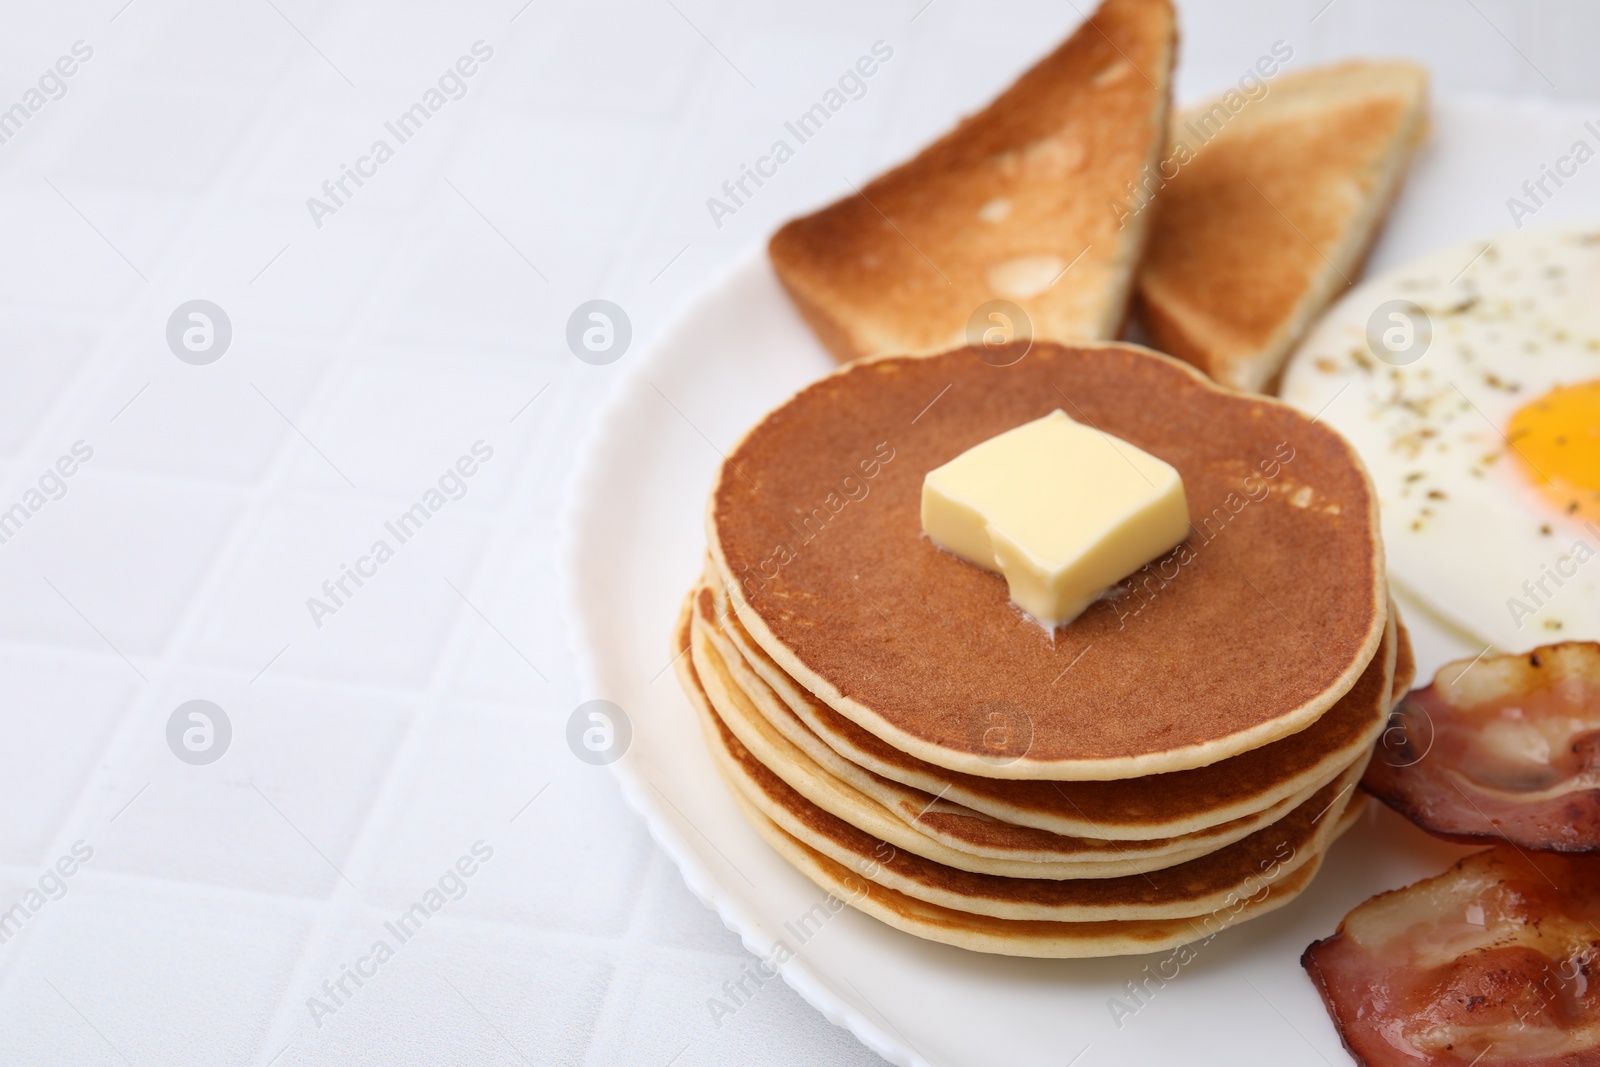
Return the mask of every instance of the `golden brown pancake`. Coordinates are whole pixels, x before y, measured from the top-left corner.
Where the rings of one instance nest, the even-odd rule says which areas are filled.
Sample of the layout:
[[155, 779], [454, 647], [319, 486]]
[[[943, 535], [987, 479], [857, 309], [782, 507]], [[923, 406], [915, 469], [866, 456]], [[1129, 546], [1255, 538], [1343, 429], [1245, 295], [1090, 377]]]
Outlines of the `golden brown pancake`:
[[[998, 877], [955, 870], [903, 851], [852, 826], [809, 803], [747, 750], [716, 714], [703, 689], [690, 686], [708, 746], [730, 789], [799, 841], [877, 883], [941, 907], [999, 918], [1080, 922], [1140, 918], [1175, 918], [1205, 914], [1257, 893], [1264, 884], [1291, 873], [1322, 853], [1370, 753], [1287, 818], [1242, 842], [1202, 859], [1152, 873], [1105, 880], [1052, 880]], [[683, 669], [697, 680], [693, 665]]]
[[702, 627], [693, 626], [690, 660], [701, 691], [719, 721], [761, 762], [800, 796], [835, 817], [901, 849], [963, 871], [1014, 878], [1110, 878], [1156, 870], [1193, 859], [1224, 846], [1245, 833], [1219, 839], [1203, 834], [1191, 839], [1162, 839], [1151, 842], [1124, 842], [1063, 836], [1011, 825], [950, 804], [942, 811], [937, 798], [923, 794], [921, 807], [905, 812], [884, 804], [819, 765], [775, 730], [731, 679], [722, 656]]
[[744, 748], [707, 702], [699, 707], [713, 757], [729, 786], [790, 835], [872, 881], [927, 903], [1002, 919], [1077, 921], [1177, 918], [1204, 914], [1258, 892], [1264, 879], [1285, 876], [1323, 852], [1370, 754], [1283, 819], [1235, 844], [1194, 860], [1149, 872], [1102, 879], [1053, 879], [998, 876], [956, 869], [895, 847], [810, 803]]
[[917, 854], [963, 870], [1017, 877], [1080, 878], [1114, 877], [1170, 866], [1222, 848], [1282, 817], [1317, 790], [1315, 786], [1254, 815], [1180, 837], [1132, 841], [1065, 836], [1008, 823], [877, 776], [843, 758], [809, 730], [741, 660], [735, 647], [716, 628], [708, 590], [696, 591], [691, 640], [693, 663], [701, 686], [718, 717], [760, 761], [811, 802], [848, 823]]
[[[1309, 885], [1321, 863], [1322, 855], [1252, 896], [1207, 915], [1187, 919], [1072, 922], [1008, 920], [956, 911], [921, 901], [861, 877], [787, 834], [736, 793], [733, 797], [755, 830], [790, 864], [833, 897], [894, 928], [925, 939], [978, 952], [1036, 958], [1084, 958], [1148, 953], [1208, 940], [1226, 928], [1285, 906]], [[1334, 831], [1335, 838], [1352, 826], [1365, 800], [1358, 796], [1348, 807]]]
[[[1374, 657], [1386, 628], [1387, 598], [1374, 494], [1359, 459], [1339, 435], [1276, 400], [1227, 392], [1181, 362], [1126, 344], [1067, 347], [1041, 342], [1031, 347], [956, 351], [922, 358], [890, 357], [854, 363], [804, 389], [757, 424], [722, 465], [707, 512], [710, 552], [749, 635], [783, 670], [833, 709], [891, 745], [928, 763], [982, 778], [1108, 780], [1197, 768], [1265, 745], [1312, 725], [1353, 686]], [[1065, 627], [1047, 632], [1010, 605], [1005, 580], [937, 548], [920, 533], [919, 502], [923, 475], [974, 445], [1059, 408], [1172, 464], [1183, 477], [1194, 531], [1182, 545]]]
[[[1281, 907], [1305, 889], [1321, 864], [1321, 854], [1288, 875], [1266, 882], [1256, 894], [1240, 898], [1207, 915], [1187, 919], [1072, 922], [1001, 919], [954, 910], [921, 901], [864, 878], [787, 834], [746, 800], [735, 788], [731, 796], [752, 826], [781, 856], [833, 897], [901, 931], [934, 941], [975, 951], [1042, 958], [1079, 958], [1148, 952], [1208, 939], [1230, 926]], [[676, 672], [704, 727], [711, 723], [711, 709], [688, 654], [675, 658]], [[691, 626], [691, 600], [686, 600], [673, 635], [676, 647], [686, 649]], [[1366, 798], [1354, 794], [1333, 832], [1336, 837], [1352, 825]]]
[[1111, 782], [1044, 782], [985, 778], [948, 771], [906, 755], [827, 707], [782, 672], [743, 631], [736, 616], [721, 614], [726, 603], [719, 598], [701, 609], [712, 613], [741, 656], [801, 722], [844, 758], [872, 774], [1010, 823], [1064, 835], [1127, 841], [1183, 836], [1230, 823], [1239, 823], [1277, 806], [1303, 799], [1371, 747], [1383, 729], [1393, 703], [1408, 690], [1416, 672], [1409, 638], [1396, 610], [1391, 617], [1395, 627], [1393, 680], [1386, 683], [1389, 648], [1381, 649], [1354, 688], [1310, 728], [1265, 747], [1200, 769]]

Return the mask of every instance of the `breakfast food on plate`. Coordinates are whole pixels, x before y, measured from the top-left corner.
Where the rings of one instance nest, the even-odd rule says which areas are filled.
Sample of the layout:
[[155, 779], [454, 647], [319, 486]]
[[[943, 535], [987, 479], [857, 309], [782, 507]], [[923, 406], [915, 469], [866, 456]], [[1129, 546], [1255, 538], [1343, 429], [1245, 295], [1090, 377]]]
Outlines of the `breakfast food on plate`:
[[[1033, 337], [1053, 340], [1110, 338], [1121, 328], [1148, 226], [1142, 215], [1122, 225], [1106, 206], [1157, 161], [1164, 146], [1176, 34], [1170, 0], [1106, 0], [1073, 35], [989, 105], [911, 159], [827, 208], [787, 224], [771, 239], [770, 256], [778, 277], [822, 342], [841, 361], [877, 354], [936, 353], [966, 343], [969, 320], [989, 301], [1011, 301], [1027, 314]], [[1022, 331], [1014, 315], [1000, 315], [993, 328]]]
[[[983, 778], [943, 770], [898, 753], [862, 730], [828, 736], [821, 730], [824, 715], [836, 723], [847, 723], [781, 673], [743, 631], [709, 577], [695, 594], [692, 622], [695, 640], [709, 640], [712, 676], [726, 674], [733, 703], [718, 703], [720, 716], [764, 760], [771, 747], [740, 727], [747, 718], [765, 720], [758, 733], [772, 731], [797, 748], [821, 775], [837, 779], [925, 834], [972, 852], [987, 854], [989, 848], [1037, 850], [1031, 858], [1114, 859], [1130, 869], [1150, 857], [1193, 855], [1227, 844], [1282, 816], [1372, 747], [1394, 699], [1406, 691], [1414, 674], [1404, 628], [1374, 658], [1356, 685], [1318, 723], [1297, 735], [1209, 767], [1118, 781], [1065, 782]], [[786, 780], [825, 808], [830, 805], [785, 773]], [[797, 759], [778, 756], [769, 765], [793, 768]], [[1394, 677], [1390, 690], [1383, 686], [1392, 661]], [[851, 814], [829, 807], [852, 822]]]
[[1600, 639], [1600, 437], [1600, 228], [1524, 230], [1435, 253], [1359, 286], [1330, 310], [1296, 353], [1285, 374], [1282, 396], [1349, 437], [1370, 471], [1382, 504], [1384, 539], [1395, 583], [1476, 641], [1510, 652], [1555, 640]]
[[[1106, 878], [1169, 867], [1223, 848], [1282, 818], [1352, 766], [1349, 755], [1336, 774], [1251, 815], [1171, 838], [1119, 840], [1099, 836], [1071, 836], [1007, 823], [933, 795], [882, 779], [838, 754], [770, 696], [757, 707], [755, 695], [771, 691], [743, 662], [741, 654], [720, 630], [732, 620], [717, 617], [721, 605], [704, 584], [694, 592], [686, 640], [696, 678], [692, 687], [704, 693], [721, 723], [760, 761], [806, 800], [896, 846], [962, 870], [1034, 878]], [[1392, 636], [1364, 680], [1368, 704], [1380, 710], [1389, 705], [1387, 690], [1370, 699], [1394, 664]], [[1049, 783], [1063, 786], [1063, 798], [1076, 783]]]
[[741, 796], [796, 839], [862, 875], [913, 898], [970, 913], [1019, 920], [1087, 921], [1136, 918], [1180, 918], [1207, 914], [1258, 890], [1260, 872], [1272, 869], [1280, 875], [1288, 875], [1321, 854], [1331, 834], [1361, 768], [1355, 765], [1281, 821], [1213, 854], [1146, 872], [1105, 878], [1052, 878], [994, 875], [960, 870], [894, 847], [809, 803], [745, 750], [720, 721], [706, 717], [715, 760]]
[[[735, 795], [751, 824], [775, 850], [820, 887], [837, 898], [895, 928], [926, 939], [986, 953], [1045, 958], [1075, 958], [1147, 953], [1204, 940], [1231, 926], [1282, 907], [1305, 889], [1320, 866], [1321, 856], [1274, 882], [1263, 877], [1227, 906], [1201, 916], [1159, 920], [1107, 920], [1082, 922], [1007, 920], [946, 908], [910, 897], [871, 880], [859, 878], [848, 869], [792, 837]], [[1353, 801], [1333, 829], [1335, 838], [1349, 828], [1359, 807]]]
[[1237, 90], [1176, 115], [1170, 149], [1144, 187], [1156, 197], [1155, 220], [1136, 284], [1140, 316], [1157, 346], [1198, 366], [1220, 382], [1242, 390], [1269, 390], [1289, 353], [1324, 307], [1355, 278], [1400, 186], [1410, 155], [1426, 128], [1427, 74], [1415, 65], [1395, 61], [1357, 61], [1282, 75], [1255, 87], [1248, 97]]
[[[859, 884], [848, 901], [904, 931], [984, 951], [1043, 956], [1101, 955], [1178, 945], [1285, 902], [1306, 885], [1338, 831], [1394, 701], [1414, 672], [1408, 639], [1388, 600], [1374, 494], [1359, 462], [1339, 435], [1279, 402], [1225, 390], [1185, 364], [1133, 346], [1034, 343], [1021, 360], [993, 359], [994, 349], [858, 361], [803, 390], [759, 422], [726, 457], [707, 509], [709, 563], [675, 631], [675, 662], [719, 770], [760, 835], [823, 888]], [[974, 455], [990, 466], [980, 487], [929, 475]], [[1073, 492], [1073, 544], [1044, 522], [1065, 487]], [[925, 495], [936, 490], [983, 519], [948, 525]], [[1019, 553], [1034, 585], [1020, 598], [1003, 553]], [[1071, 609], [1057, 626], [1031, 597], [1057, 594]], [[1105, 570], [1106, 546], [1128, 538], [1143, 546]], [[1168, 533], [1171, 500], [1183, 504], [1182, 527]], [[931, 535], [939, 526], [963, 552], [947, 551]]]
[[1441, 668], [1432, 685], [1411, 694], [1400, 704], [1362, 783], [1368, 791], [1438, 837], [1465, 842], [1505, 840], [1526, 849], [1600, 853], [1600, 643], [1571, 642], [1540, 648], [1525, 654], [1459, 661]]
[[[936, 766], [990, 778], [1106, 780], [1202, 767], [1309, 727], [1353, 687], [1379, 648], [1389, 610], [1374, 495], [1359, 462], [1341, 437], [1282, 403], [1227, 391], [1180, 363], [1125, 344], [1066, 348], [1037, 342], [1021, 362], [996, 368], [969, 348], [922, 359], [886, 358], [848, 368], [810, 385], [759, 423], [731, 453], [712, 491], [707, 524], [710, 553], [744, 630], [789, 674], [831, 708], [893, 746]], [[921, 538], [919, 504], [924, 475], [976, 444], [1065, 405], [1087, 422], [1167, 461], [1182, 474], [1195, 532], [1177, 551], [1130, 576], [1123, 595], [1102, 600], [1067, 627], [1049, 632], [1010, 605], [1006, 582]]]
[[[677, 659], [679, 676], [699, 715], [708, 746], [739, 808], [760, 835], [802, 873], [838, 899], [907, 933], [969, 949], [1005, 955], [1068, 958], [1148, 952], [1208, 938], [1239, 922], [1281, 907], [1305, 888], [1321, 864], [1326, 847], [1351, 826], [1365, 799], [1351, 789], [1361, 767], [1358, 762], [1314, 800], [1276, 834], [1271, 826], [1240, 854], [1198, 867], [1174, 867], [1161, 876], [1109, 876], [1114, 880], [1095, 882], [1042, 882], [1039, 877], [984, 878], [930, 863], [809, 803], [743, 746], [713, 708], [691, 654]], [[1007, 912], [1053, 910], [1038, 907], [1040, 896], [1054, 897], [1054, 912], [1083, 918], [1019, 918]], [[691, 626], [687, 610], [676, 629], [682, 652], [687, 652]], [[1235, 884], [1218, 886], [1231, 868]], [[1165, 918], [1136, 916], [1160, 912]]]
[[1352, 1055], [1363, 1067], [1568, 1067], [1583, 1067], [1600, 1061], [1600, 857], [1541, 854], [1501, 846], [1466, 857], [1447, 873], [1374, 898], [1349, 913], [1334, 936], [1311, 945], [1302, 959]]

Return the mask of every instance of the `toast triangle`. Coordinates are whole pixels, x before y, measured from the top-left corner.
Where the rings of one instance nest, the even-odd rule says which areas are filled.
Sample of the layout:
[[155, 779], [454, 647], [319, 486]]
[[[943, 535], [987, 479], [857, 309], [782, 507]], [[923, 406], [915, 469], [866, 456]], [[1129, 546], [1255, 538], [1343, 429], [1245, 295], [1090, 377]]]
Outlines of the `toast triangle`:
[[1125, 319], [1135, 273], [1149, 226], [1144, 216], [1120, 219], [1114, 205], [1165, 149], [1176, 32], [1170, 0], [1107, 0], [1077, 31], [990, 104], [905, 163], [882, 175], [851, 196], [782, 227], [768, 248], [778, 277], [822, 342], [842, 362], [870, 355], [935, 353], [968, 343], [968, 322], [988, 300], [1008, 300], [1022, 307], [1034, 338], [1056, 341], [1108, 339], [1117, 335]]
[[1189, 361], [1223, 384], [1247, 391], [1274, 391], [1285, 359], [1319, 313], [1356, 278], [1400, 185], [1413, 147], [1426, 130], [1427, 75], [1423, 69], [1402, 61], [1348, 62], [1280, 76], [1248, 95], [1235, 90], [1174, 117], [1172, 148], [1163, 164], [1153, 232], [1137, 281], [1140, 318], [1157, 348]]

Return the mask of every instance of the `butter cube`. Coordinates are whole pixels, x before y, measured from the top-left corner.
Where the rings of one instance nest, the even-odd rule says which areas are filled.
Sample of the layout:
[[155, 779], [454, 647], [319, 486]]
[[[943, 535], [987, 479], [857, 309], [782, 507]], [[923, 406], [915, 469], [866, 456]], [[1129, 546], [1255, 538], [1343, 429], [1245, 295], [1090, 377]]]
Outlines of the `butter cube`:
[[1188, 508], [1181, 478], [1172, 466], [1129, 443], [1074, 420], [1058, 409], [1045, 417], [1004, 432], [973, 447], [925, 476], [921, 499], [921, 526], [934, 543], [970, 562], [1005, 576], [1012, 602], [1048, 628], [1067, 624], [1118, 582], [1179, 544], [1189, 532]]

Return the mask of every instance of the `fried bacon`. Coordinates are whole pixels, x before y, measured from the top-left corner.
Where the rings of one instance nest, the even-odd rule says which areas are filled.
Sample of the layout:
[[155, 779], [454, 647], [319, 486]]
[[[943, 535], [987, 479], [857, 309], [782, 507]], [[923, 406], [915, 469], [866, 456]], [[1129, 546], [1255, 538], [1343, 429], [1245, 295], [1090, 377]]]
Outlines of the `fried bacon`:
[[1465, 858], [1445, 874], [1373, 898], [1349, 913], [1334, 936], [1312, 944], [1301, 958], [1350, 1052], [1363, 1067], [1593, 1067], [1600, 1064], [1600, 855], [1531, 854], [1503, 845]]
[[1469, 843], [1508, 841], [1530, 849], [1575, 852], [1600, 851], [1600, 643], [1568, 642], [1513, 656], [1490, 657], [1446, 665], [1428, 687], [1410, 693], [1396, 709], [1363, 780], [1364, 788], [1424, 829], [1446, 839]]

